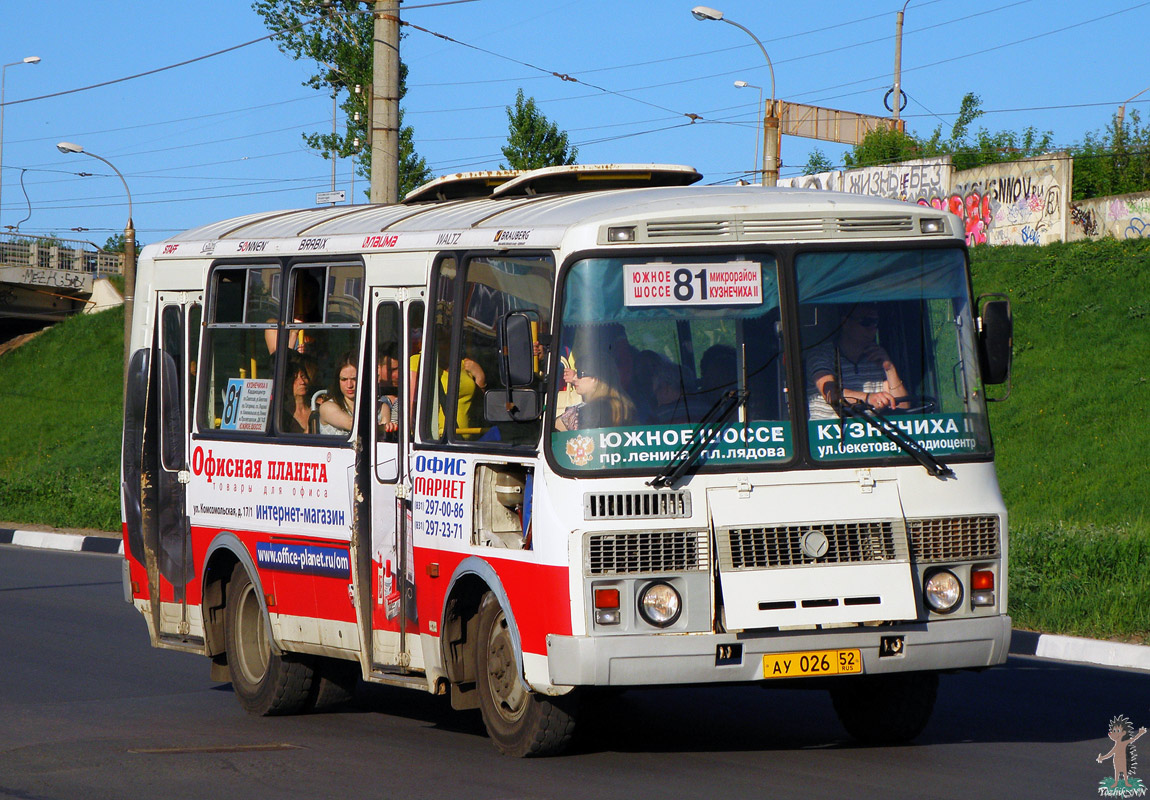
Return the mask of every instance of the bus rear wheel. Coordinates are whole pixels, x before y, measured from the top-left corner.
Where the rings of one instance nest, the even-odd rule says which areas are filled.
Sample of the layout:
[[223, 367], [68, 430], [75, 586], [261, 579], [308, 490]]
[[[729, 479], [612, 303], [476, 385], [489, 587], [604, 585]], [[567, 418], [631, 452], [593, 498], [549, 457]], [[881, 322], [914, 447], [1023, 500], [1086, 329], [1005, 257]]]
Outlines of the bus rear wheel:
[[841, 679], [839, 684], [830, 690], [833, 706], [840, 721], [851, 736], [864, 744], [877, 745], [899, 744], [912, 740], [920, 734], [930, 719], [937, 694], [938, 674], [933, 672], [912, 672], [873, 675]]
[[272, 649], [257, 588], [242, 565], [237, 565], [228, 584], [225, 621], [228, 670], [235, 695], [245, 710], [256, 715], [285, 715], [301, 712], [309, 702], [315, 672], [306, 657], [288, 654], [278, 655]]
[[552, 755], [567, 747], [574, 731], [575, 723], [570, 697], [548, 698], [531, 691], [525, 684], [519, 670], [515, 647], [504, 612], [493, 594], [487, 593], [480, 604], [476, 653], [477, 657], [476, 677], [480, 708], [487, 732], [498, 750], [507, 756], [520, 757]]

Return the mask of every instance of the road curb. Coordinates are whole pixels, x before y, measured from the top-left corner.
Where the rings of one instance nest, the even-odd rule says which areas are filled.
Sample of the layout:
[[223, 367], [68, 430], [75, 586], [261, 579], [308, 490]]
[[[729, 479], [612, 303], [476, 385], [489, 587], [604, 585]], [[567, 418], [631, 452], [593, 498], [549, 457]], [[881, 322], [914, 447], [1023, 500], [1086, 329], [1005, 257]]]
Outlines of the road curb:
[[54, 532], [0, 528], [0, 544], [9, 544], [17, 546], [43, 549], [110, 554], [123, 554], [123, 541], [121, 537], [83, 535]]
[[[1150, 646], [1041, 633], [1021, 630], [1013, 630], [1009, 654], [1105, 667], [1129, 668], [1150, 671]], [[123, 539], [110, 533], [106, 537], [53, 532], [0, 528], [0, 543], [33, 548], [112, 554], [123, 554]]]
[[1150, 646], [1016, 630], [1013, 632], [1010, 651], [1011, 655], [1023, 655], [1052, 660], [1108, 667], [1129, 668], [1150, 671]]

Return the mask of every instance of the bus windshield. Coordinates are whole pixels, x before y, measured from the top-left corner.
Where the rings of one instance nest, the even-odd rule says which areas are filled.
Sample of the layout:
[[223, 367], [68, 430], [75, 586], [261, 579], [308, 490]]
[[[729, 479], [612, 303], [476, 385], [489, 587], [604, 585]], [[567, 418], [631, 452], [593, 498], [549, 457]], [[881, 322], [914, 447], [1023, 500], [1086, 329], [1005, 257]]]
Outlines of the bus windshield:
[[[688, 459], [692, 468], [783, 465], [799, 456], [824, 465], [895, 460], [940, 460], [990, 454], [990, 445], [964, 257], [961, 248], [799, 252], [794, 258], [797, 294], [798, 351], [804, 386], [787, 389], [777, 261], [765, 254], [583, 259], [571, 265], [564, 280], [558, 343], [559, 366], [552, 399], [551, 453], [558, 467], [570, 471], [617, 470], [661, 475], [672, 462]], [[807, 453], [797, 453], [793, 423], [805, 426]]]
[[[559, 372], [553, 403], [552, 453], [559, 467], [573, 471], [610, 470], [657, 471], [702, 436], [711, 440], [694, 461], [697, 465], [733, 465], [789, 461], [793, 452], [785, 378], [776, 262], [770, 256], [711, 256], [666, 258], [597, 258], [578, 261], [566, 272], [558, 346]], [[728, 410], [725, 420], [715, 418], [718, 406]]]
[[[801, 253], [794, 258], [798, 292], [802, 358], [806, 387], [805, 416], [812, 459], [821, 463], [902, 456], [905, 448], [893, 440], [901, 433], [935, 457], [978, 455], [989, 452], [990, 445], [963, 254], [960, 249]], [[865, 418], [876, 413], [899, 429], [894, 438]]]

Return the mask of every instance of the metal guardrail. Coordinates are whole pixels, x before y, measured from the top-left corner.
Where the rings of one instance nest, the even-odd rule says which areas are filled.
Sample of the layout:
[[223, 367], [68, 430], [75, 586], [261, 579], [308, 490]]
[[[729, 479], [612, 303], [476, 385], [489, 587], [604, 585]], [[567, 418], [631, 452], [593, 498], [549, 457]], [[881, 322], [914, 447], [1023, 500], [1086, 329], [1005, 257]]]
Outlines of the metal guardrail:
[[91, 242], [12, 233], [0, 237], [0, 267], [16, 267], [40, 269], [68, 270], [95, 275], [123, 274], [123, 254], [104, 251]]

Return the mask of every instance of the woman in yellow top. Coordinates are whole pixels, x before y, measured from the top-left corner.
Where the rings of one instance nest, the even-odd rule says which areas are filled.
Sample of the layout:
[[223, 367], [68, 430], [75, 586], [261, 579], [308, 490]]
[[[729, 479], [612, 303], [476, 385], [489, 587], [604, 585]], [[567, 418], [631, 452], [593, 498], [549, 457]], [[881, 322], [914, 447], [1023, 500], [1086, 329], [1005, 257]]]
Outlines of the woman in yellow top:
[[[472, 416], [472, 405], [482, 402], [476, 398], [486, 386], [486, 378], [482, 367], [472, 359], [464, 357], [461, 362], [458, 385], [456, 412], [456, 433], [462, 438], [471, 440], [483, 432]], [[439, 378], [439, 382], [442, 389], [437, 436], [443, 436], [445, 420], [443, 407], [449, 380], [448, 370], [441, 370]], [[420, 357], [418, 353], [411, 356], [409, 363], [410, 381], [413, 397], [417, 379]]]

